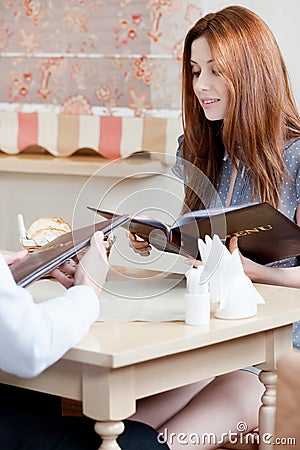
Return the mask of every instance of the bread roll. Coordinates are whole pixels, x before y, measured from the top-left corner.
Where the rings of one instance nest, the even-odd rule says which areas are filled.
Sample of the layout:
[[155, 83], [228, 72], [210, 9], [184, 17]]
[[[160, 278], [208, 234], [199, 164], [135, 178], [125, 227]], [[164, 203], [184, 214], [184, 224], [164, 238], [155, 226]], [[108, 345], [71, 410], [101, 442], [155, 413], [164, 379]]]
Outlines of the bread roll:
[[72, 230], [71, 226], [60, 217], [54, 218], [56, 217], [42, 217], [33, 222], [27, 231], [26, 235], [27, 239], [32, 240], [38, 243], [40, 241], [46, 241], [50, 242], [50, 241], [67, 232], [73, 231]]

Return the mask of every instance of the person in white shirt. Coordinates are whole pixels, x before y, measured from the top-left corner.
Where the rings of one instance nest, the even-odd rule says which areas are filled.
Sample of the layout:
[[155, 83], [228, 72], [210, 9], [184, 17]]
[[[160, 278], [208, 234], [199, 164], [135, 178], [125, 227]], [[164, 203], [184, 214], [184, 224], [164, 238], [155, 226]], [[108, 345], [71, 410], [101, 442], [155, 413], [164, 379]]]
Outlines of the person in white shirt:
[[[108, 264], [101, 231], [92, 236], [90, 249], [81, 259], [76, 268], [69, 264], [64, 264], [63, 268], [66, 275], [58, 269], [53, 272], [54, 276], [67, 288], [62, 295], [41, 303], [35, 303], [29, 291], [16, 285], [8, 265], [26, 256], [26, 252], [22, 251], [14, 254], [0, 255], [0, 370], [25, 378], [35, 377], [59, 359], [62, 355], [83, 338], [99, 314], [99, 295], [108, 271]], [[6, 450], [97, 450], [101, 443], [101, 439], [94, 430], [94, 421], [84, 417], [61, 416], [61, 398], [0, 384], [0, 447]], [[150, 450], [166, 448], [158, 443], [156, 431], [147, 425], [132, 421], [125, 421], [125, 432], [117, 439], [122, 449], [135, 450]]]

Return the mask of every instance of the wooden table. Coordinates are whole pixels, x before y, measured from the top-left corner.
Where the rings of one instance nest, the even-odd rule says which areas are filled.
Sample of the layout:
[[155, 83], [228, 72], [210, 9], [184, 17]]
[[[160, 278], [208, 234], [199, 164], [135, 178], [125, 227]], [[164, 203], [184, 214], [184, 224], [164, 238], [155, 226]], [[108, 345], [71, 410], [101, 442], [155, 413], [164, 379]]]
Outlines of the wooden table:
[[[185, 325], [183, 321], [165, 322], [134, 322], [128, 323], [98, 322], [93, 325], [85, 338], [65, 355], [61, 360], [34, 379], [21, 379], [0, 371], [0, 382], [58, 395], [68, 398], [82, 401], [83, 413], [97, 421], [95, 429], [105, 441], [105, 448], [118, 449], [115, 439], [123, 430], [122, 420], [134, 414], [137, 399], [214, 376], [226, 373], [251, 365], [255, 365], [263, 370], [260, 377], [266, 388], [260, 413], [260, 433], [273, 433], [276, 396], [276, 365], [279, 357], [291, 350], [291, 331], [293, 322], [300, 319], [300, 291], [296, 289], [262, 285], [256, 285], [266, 303], [258, 306], [258, 316], [241, 320], [223, 320], [211, 318], [209, 329]], [[143, 278], [154, 272], [134, 269], [126, 269], [115, 278], [119, 285], [125, 277], [128, 284], [128, 276]], [[175, 302], [182, 301], [184, 287], [176, 282], [171, 294]], [[49, 281], [48, 297], [57, 289], [57, 283]], [[260, 450], [270, 450], [272, 446], [260, 441]]]

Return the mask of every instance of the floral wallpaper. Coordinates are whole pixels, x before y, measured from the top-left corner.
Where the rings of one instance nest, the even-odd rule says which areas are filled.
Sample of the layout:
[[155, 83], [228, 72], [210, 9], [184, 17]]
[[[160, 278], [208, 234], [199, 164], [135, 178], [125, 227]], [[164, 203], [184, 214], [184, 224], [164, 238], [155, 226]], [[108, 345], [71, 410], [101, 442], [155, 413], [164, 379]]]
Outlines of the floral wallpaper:
[[88, 115], [101, 115], [143, 117], [176, 117], [180, 114], [181, 92], [180, 72], [183, 40], [187, 31], [202, 14], [202, 0], [18, 0], [0, 0], [0, 42], [1, 74], [0, 111], [46, 112]]

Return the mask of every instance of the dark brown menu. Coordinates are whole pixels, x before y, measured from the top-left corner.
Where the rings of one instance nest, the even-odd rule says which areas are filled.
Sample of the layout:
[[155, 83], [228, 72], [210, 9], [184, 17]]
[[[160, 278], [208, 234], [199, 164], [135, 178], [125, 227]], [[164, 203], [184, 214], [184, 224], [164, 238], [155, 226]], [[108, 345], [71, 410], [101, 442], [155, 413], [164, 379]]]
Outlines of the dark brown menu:
[[[217, 234], [227, 245], [231, 236], [237, 236], [239, 248], [243, 255], [261, 264], [266, 264], [300, 255], [300, 227], [275, 208], [266, 203], [257, 203], [219, 209], [211, 209], [195, 211], [186, 214], [180, 217], [170, 226], [154, 219], [131, 217], [123, 226], [144, 239], [149, 241], [158, 250], [175, 253], [194, 258], [199, 258], [197, 238]], [[117, 217], [117, 214], [89, 207], [89, 209], [106, 218]]]
[[16, 282], [19, 286], [24, 287], [35, 281], [59, 266], [64, 262], [78, 253], [90, 244], [90, 240], [93, 234], [97, 231], [102, 231], [106, 236], [114, 229], [125, 223], [128, 219], [128, 215], [122, 215], [97, 223], [65, 233], [27, 256], [23, 259], [9, 266]]

